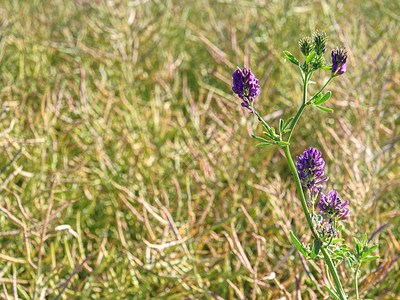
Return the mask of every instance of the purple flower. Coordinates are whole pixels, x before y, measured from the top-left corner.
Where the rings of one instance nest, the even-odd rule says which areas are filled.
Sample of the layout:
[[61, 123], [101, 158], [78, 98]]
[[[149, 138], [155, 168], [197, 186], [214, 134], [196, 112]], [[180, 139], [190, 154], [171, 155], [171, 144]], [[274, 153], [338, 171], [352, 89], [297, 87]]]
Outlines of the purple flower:
[[347, 51], [344, 49], [335, 49], [337, 50], [333, 50], [331, 54], [332, 58], [332, 73], [336, 75], [340, 75], [346, 72], [347, 70], [346, 65], [347, 55]]
[[348, 201], [342, 202], [342, 201], [338, 196], [336, 191], [332, 190], [327, 194], [329, 195], [323, 195], [325, 194], [321, 193], [320, 200], [318, 204], [319, 209], [321, 213], [321, 214], [325, 215], [334, 216], [332, 217], [338, 216], [341, 220], [345, 219], [349, 217], [349, 214]]
[[314, 195], [317, 194], [322, 187], [321, 183], [328, 181], [329, 177], [322, 178], [324, 174], [324, 170], [325, 162], [322, 158], [321, 152], [314, 148], [309, 148], [304, 151], [302, 155], [297, 156], [296, 168], [303, 187], [311, 190]]
[[237, 94], [243, 101], [241, 105], [246, 108], [252, 113], [254, 113], [253, 103], [255, 99], [260, 93], [260, 87], [258, 83], [258, 79], [251, 73], [250, 69], [243, 68], [243, 70], [237, 69], [233, 74], [232, 78], [233, 82], [233, 86], [232, 88], [233, 92]]

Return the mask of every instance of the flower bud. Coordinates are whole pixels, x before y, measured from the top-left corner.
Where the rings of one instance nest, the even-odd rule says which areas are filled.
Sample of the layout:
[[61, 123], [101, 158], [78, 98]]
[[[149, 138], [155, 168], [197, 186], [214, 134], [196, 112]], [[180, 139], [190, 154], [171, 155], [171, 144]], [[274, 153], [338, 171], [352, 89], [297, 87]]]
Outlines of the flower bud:
[[324, 31], [317, 31], [313, 33], [313, 38], [315, 51], [317, 55], [322, 55], [326, 50], [327, 37]]
[[305, 37], [299, 41], [299, 44], [301, 52], [307, 57], [314, 49], [314, 44], [311, 38], [309, 37]]

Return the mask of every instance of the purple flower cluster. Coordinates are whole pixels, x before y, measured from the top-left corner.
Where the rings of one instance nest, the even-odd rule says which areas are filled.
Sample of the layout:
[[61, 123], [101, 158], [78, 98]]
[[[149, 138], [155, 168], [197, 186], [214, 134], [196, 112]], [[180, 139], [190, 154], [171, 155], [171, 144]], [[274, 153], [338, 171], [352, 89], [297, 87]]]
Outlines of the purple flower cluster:
[[346, 72], [347, 70], [346, 66], [347, 56], [347, 51], [344, 49], [335, 49], [337, 50], [333, 50], [331, 54], [332, 58], [332, 73], [338, 75], [340, 75]]
[[246, 108], [252, 113], [254, 113], [253, 103], [255, 99], [260, 93], [260, 87], [258, 83], [258, 79], [251, 73], [250, 69], [243, 68], [243, 70], [237, 69], [233, 74], [232, 78], [233, 82], [233, 86], [232, 88], [233, 92], [237, 94], [243, 101], [241, 105]]
[[309, 148], [304, 151], [303, 155], [297, 156], [296, 168], [303, 187], [311, 190], [313, 194], [317, 194], [322, 187], [321, 183], [325, 182], [329, 179], [328, 177], [322, 178], [324, 174], [324, 170], [325, 162], [322, 158], [321, 152], [314, 148]]
[[343, 220], [344, 219], [348, 219], [349, 215], [348, 201], [342, 202], [342, 201], [338, 196], [336, 191], [332, 190], [327, 194], [329, 195], [323, 195], [325, 194], [321, 193], [320, 200], [318, 204], [319, 209], [321, 213], [321, 214], [336, 217], [336, 216]]

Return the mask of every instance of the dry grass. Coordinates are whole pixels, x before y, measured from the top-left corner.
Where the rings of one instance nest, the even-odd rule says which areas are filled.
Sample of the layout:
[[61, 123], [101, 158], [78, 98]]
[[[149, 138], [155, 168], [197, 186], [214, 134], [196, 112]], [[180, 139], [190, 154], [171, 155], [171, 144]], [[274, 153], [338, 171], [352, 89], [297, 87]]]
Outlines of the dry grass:
[[[338, 189], [343, 197], [350, 200], [353, 217], [345, 224], [344, 236], [350, 245], [354, 236], [370, 235], [383, 226], [372, 240], [379, 245], [380, 259], [365, 265], [361, 278], [361, 295], [375, 299], [395, 299], [400, 292], [400, 234], [399, 230], [400, 156], [399, 130], [400, 57], [399, 53], [400, 5], [395, 1], [355, 1], [345, 4], [335, 1], [181, 1], [71, 1], [9, 1], [0, 7], [0, 32], [3, 36], [0, 47], [0, 148], [0, 211], [0, 291], [2, 298], [48, 299], [323, 299], [326, 275], [318, 262], [305, 262], [292, 247], [288, 233], [291, 228], [306, 242], [309, 237], [292, 181], [281, 151], [273, 148], [257, 149], [249, 133], [260, 133], [257, 122], [242, 109], [230, 89], [231, 74], [236, 65], [248, 65], [261, 80], [262, 93], [256, 105], [275, 126], [281, 116], [288, 118], [294, 114], [300, 102], [300, 83], [295, 70], [283, 60], [282, 50], [286, 49], [298, 55], [297, 40], [317, 29], [327, 30], [331, 47], [345, 45], [350, 55], [349, 72], [331, 85], [333, 97], [328, 106], [335, 109], [333, 115], [307, 110], [293, 138], [292, 152], [297, 155], [310, 145], [321, 149], [326, 159], [330, 179], [328, 187]], [[347, 291], [353, 291], [351, 273], [343, 264], [340, 269]]]

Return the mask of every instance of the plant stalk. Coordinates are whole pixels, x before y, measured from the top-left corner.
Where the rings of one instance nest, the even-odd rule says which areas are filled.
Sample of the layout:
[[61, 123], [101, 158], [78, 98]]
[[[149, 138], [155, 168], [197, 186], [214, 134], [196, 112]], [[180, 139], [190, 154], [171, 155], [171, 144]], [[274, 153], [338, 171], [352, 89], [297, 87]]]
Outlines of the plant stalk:
[[[313, 225], [311, 216], [309, 212], [300, 179], [299, 177], [290, 152], [289, 146], [282, 147], [283, 148], [290, 170], [293, 175], [303, 210], [307, 220], [308, 225], [315, 240], [320, 238], [319, 237], [315, 230]], [[325, 248], [321, 246], [321, 251], [323, 254], [325, 262], [327, 265], [333, 278], [337, 291], [336, 291], [338, 295], [341, 300], [347, 300], [347, 299], [336, 269], [329, 254]], [[306, 106], [307, 92], [307, 87], [311, 74], [306, 74], [305, 76], [303, 94], [303, 100], [302, 104], [297, 113], [290, 126], [290, 131], [287, 137], [286, 141], [289, 142], [295, 126]], [[323, 90], [328, 83], [332, 79], [330, 78], [321, 90]]]

